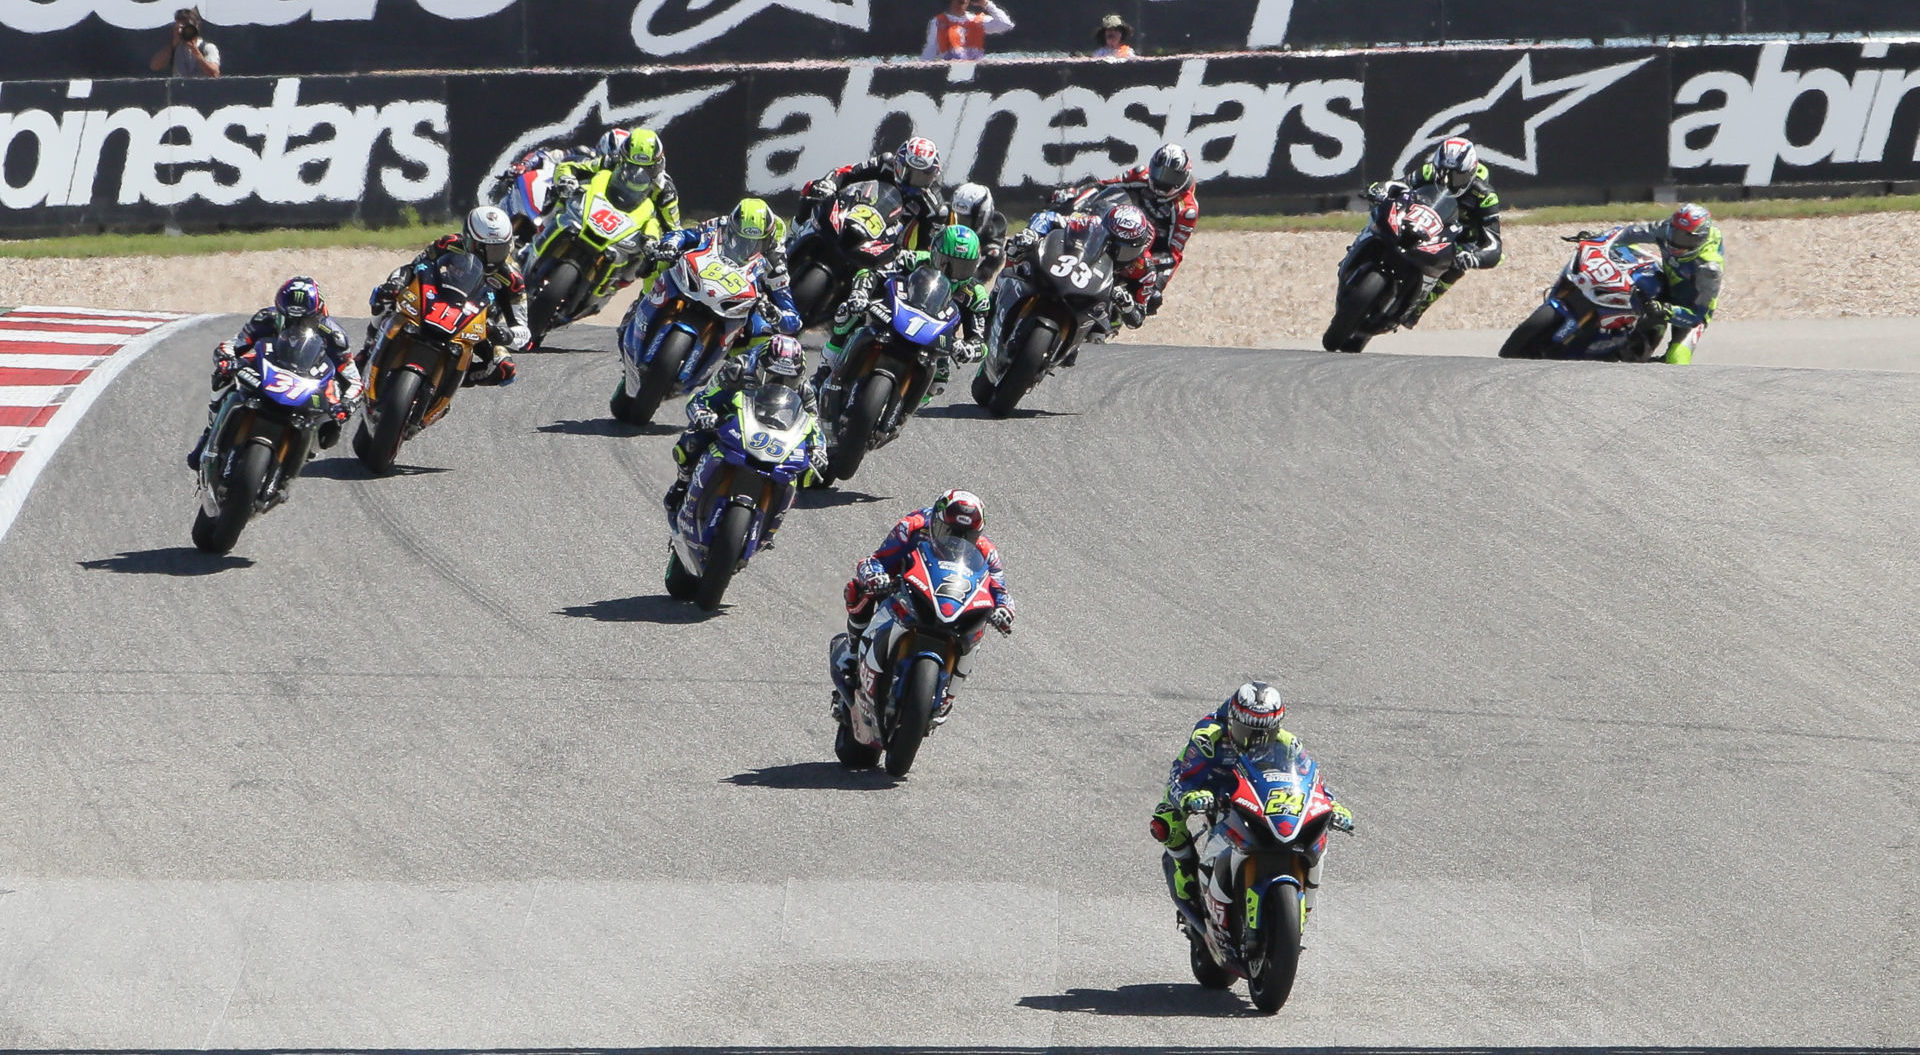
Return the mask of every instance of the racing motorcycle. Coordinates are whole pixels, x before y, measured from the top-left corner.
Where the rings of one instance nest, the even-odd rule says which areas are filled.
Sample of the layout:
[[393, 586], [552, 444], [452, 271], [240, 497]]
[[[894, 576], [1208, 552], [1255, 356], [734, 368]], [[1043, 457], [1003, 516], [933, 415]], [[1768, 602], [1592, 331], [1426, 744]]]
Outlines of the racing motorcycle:
[[471, 254], [454, 250], [416, 268], [384, 319], [366, 364], [366, 410], [352, 444], [356, 455], [376, 475], [390, 472], [404, 442], [444, 417], [476, 358], [476, 346], [486, 350], [493, 297], [481, 259]]
[[846, 299], [854, 273], [881, 267], [892, 260], [902, 246], [904, 227], [904, 204], [898, 189], [891, 184], [868, 180], [852, 183], [816, 205], [811, 216], [794, 230], [787, 247], [792, 294], [805, 329], [830, 321], [836, 308]]
[[1189, 817], [1189, 829], [1193, 830], [1204, 916], [1176, 893], [1173, 856], [1163, 854], [1163, 872], [1180, 914], [1176, 923], [1189, 941], [1191, 973], [1203, 988], [1227, 989], [1239, 978], [1247, 979], [1252, 1000], [1260, 1011], [1273, 1014], [1286, 1002], [1294, 983], [1309, 906], [1309, 874], [1325, 852], [1333, 801], [1321, 779], [1318, 765], [1290, 738], [1237, 758], [1233, 765], [1234, 791], [1204, 818]]
[[921, 266], [908, 275], [888, 277], [883, 295], [870, 302], [868, 319], [846, 344], [839, 369], [821, 394], [823, 419], [828, 423], [829, 468], [825, 474], [837, 479], [851, 478], [859, 469], [867, 452], [891, 442], [917, 408], [934, 378], [939, 358], [945, 355], [961, 319], [948, 278], [932, 266]]
[[848, 684], [843, 670], [852, 643], [844, 632], [830, 642], [829, 668], [834, 687], [835, 755], [844, 766], [856, 769], [871, 768], [883, 759], [887, 774], [904, 777], [913, 764], [952, 677], [967, 675], [972, 651], [982, 638], [994, 608], [988, 563], [975, 544], [962, 538], [921, 539], [912, 553], [890, 596], [877, 607], [858, 666], [858, 684]]
[[1113, 262], [1106, 252], [1107, 232], [1104, 224], [1093, 224], [1082, 232], [1063, 225], [1045, 235], [1022, 264], [1002, 274], [995, 288], [985, 356], [972, 382], [971, 397], [994, 417], [1007, 417], [1031, 388], [1052, 372], [1084, 341], [1096, 334], [1103, 336], [1110, 320], [1115, 279]]
[[1538, 308], [1512, 332], [1498, 353], [1503, 358], [1595, 359], [1645, 362], [1655, 358], [1660, 329], [1641, 326], [1663, 289], [1661, 259], [1653, 250], [1617, 241], [1622, 228], [1616, 228], [1595, 237], [1567, 239], [1577, 243], [1573, 256]]
[[1403, 188], [1373, 204], [1367, 225], [1350, 248], [1337, 273], [1335, 314], [1321, 341], [1327, 351], [1360, 353], [1372, 338], [1395, 329], [1409, 310], [1418, 305], [1453, 263], [1461, 230], [1455, 200], [1436, 186], [1416, 189]]
[[612, 173], [604, 170], [574, 191], [562, 208], [554, 210], [525, 249], [523, 267], [528, 293], [528, 322], [536, 347], [549, 331], [597, 313], [618, 289], [630, 281], [633, 265], [645, 266], [644, 250], [661, 229], [653, 197], [649, 193], [634, 201], [625, 185], [612, 185]]
[[317, 430], [330, 419], [327, 410], [336, 401], [337, 383], [324, 336], [310, 327], [300, 327], [255, 343], [257, 365], [243, 365], [235, 372], [233, 385], [216, 412], [199, 470], [199, 508], [190, 534], [195, 547], [204, 552], [224, 555], [233, 549], [252, 516], [266, 513], [287, 499], [290, 486], [312, 455]]
[[[608, 404], [613, 417], [637, 426], [648, 423], [668, 395], [688, 395], [703, 387], [743, 333], [755, 336], [772, 331], [761, 319], [773, 317], [774, 311], [763, 303], [754, 275], [759, 258], [751, 243], [724, 226], [710, 231], [656, 280], [649, 295], [634, 302], [617, 329], [623, 376]], [[666, 258], [650, 253], [649, 259]]]
[[515, 241], [523, 246], [530, 244], [539, 226], [547, 205], [555, 168], [568, 158], [567, 152], [556, 148], [543, 148], [530, 151], [496, 177], [489, 191], [489, 198], [510, 217]]
[[808, 470], [813, 415], [806, 413], [798, 392], [781, 384], [760, 385], [750, 400], [744, 392], [735, 396], [735, 411], [719, 425], [715, 439], [697, 463], [688, 491], [674, 518], [665, 582], [668, 595], [679, 600], [693, 600], [702, 610], [716, 611], [735, 573], [746, 566], [757, 551], [771, 542], [774, 522], [786, 513], [794, 501], [797, 483]]

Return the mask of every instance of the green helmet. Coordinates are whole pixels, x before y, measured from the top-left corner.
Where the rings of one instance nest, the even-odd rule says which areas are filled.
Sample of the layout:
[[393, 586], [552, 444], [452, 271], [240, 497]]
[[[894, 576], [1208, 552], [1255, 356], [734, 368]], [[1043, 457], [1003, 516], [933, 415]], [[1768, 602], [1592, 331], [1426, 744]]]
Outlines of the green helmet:
[[624, 181], [652, 183], [664, 168], [665, 153], [661, 139], [653, 130], [641, 127], [633, 129], [628, 136], [621, 155], [620, 174]]
[[980, 265], [981, 249], [979, 238], [973, 230], [963, 225], [954, 224], [943, 227], [935, 236], [930, 252], [933, 264], [951, 281], [958, 282], [974, 278]]
[[732, 230], [742, 237], [756, 240], [770, 237], [774, 232], [774, 215], [770, 207], [763, 199], [747, 198], [740, 201], [730, 215], [728, 222]]

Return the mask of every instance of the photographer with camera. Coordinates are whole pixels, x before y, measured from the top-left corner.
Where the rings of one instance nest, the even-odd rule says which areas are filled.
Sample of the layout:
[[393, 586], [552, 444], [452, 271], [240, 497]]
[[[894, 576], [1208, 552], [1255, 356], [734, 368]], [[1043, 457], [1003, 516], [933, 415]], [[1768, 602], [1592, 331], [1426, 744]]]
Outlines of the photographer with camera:
[[171, 42], [157, 52], [149, 63], [153, 72], [168, 72], [171, 67], [171, 77], [219, 77], [221, 73], [219, 49], [201, 36], [201, 17], [197, 8], [182, 8], [175, 11]]

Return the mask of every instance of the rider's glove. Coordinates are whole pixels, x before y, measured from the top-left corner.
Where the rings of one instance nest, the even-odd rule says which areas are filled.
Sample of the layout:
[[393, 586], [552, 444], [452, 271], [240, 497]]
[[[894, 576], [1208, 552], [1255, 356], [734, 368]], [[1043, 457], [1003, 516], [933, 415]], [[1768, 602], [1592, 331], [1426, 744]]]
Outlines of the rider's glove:
[[1062, 208], [1071, 204], [1079, 197], [1082, 192], [1077, 186], [1068, 186], [1055, 189], [1049, 196], [1048, 201], [1049, 206], [1055, 208]]
[[1007, 244], [1007, 259], [1016, 260], [1030, 253], [1039, 240], [1039, 236], [1030, 229], [1025, 229], [1009, 237]]
[[1399, 180], [1388, 180], [1372, 183], [1364, 194], [1369, 201], [1378, 202], [1405, 194], [1411, 189], [1407, 184]]
[[699, 403], [690, 403], [687, 412], [689, 422], [692, 429], [696, 431], [708, 431], [717, 427], [719, 419], [717, 413], [709, 407]]
[[980, 361], [984, 356], [984, 343], [980, 341], [966, 340], [961, 340], [954, 343], [952, 351], [952, 358], [959, 364], [971, 364]]
[[1563, 236], [1562, 241], [1573, 242], [1596, 241], [1604, 237], [1604, 233], [1584, 229], [1570, 236]]
[[510, 384], [517, 378], [517, 365], [511, 357], [505, 354], [505, 348], [496, 346], [496, 352], [501, 353], [495, 361], [493, 368], [485, 383], [493, 385], [505, 385]]
[[1211, 791], [1202, 789], [1187, 792], [1180, 797], [1180, 807], [1186, 814], [1205, 813], [1211, 813], [1215, 804], [1215, 797]]
[[374, 288], [369, 297], [369, 306], [372, 314], [376, 316], [384, 315], [392, 309], [398, 292], [389, 284], [383, 284]]
[[855, 294], [850, 296], [837, 307], [834, 314], [835, 323], [843, 323], [864, 313], [869, 303], [868, 298]]
[[1335, 802], [1329, 826], [1337, 830], [1348, 833], [1353, 833], [1355, 829], [1353, 814], [1349, 809]]
[[816, 472], [823, 472], [827, 469], [829, 462], [829, 456], [827, 448], [823, 444], [815, 443], [810, 449], [808, 455], [809, 468]]
[[839, 188], [835, 180], [829, 176], [808, 183], [803, 189], [803, 197], [810, 200], [822, 200], [833, 197]]
[[234, 355], [231, 343], [222, 343], [217, 350], [213, 372], [212, 387], [217, 389], [230, 382], [239, 366], [239, 361]]
[[1480, 267], [1477, 255], [1473, 250], [1464, 247], [1456, 248], [1452, 265], [1456, 268], [1470, 270]]
[[862, 561], [856, 570], [856, 575], [864, 592], [871, 594], [880, 592], [890, 583], [891, 577], [877, 559], [867, 558]]
[[1014, 613], [1012, 608], [1004, 605], [995, 608], [988, 619], [989, 624], [1003, 635], [1010, 635], [1013, 627]]
[[892, 306], [883, 300], [877, 300], [868, 304], [866, 311], [868, 318], [873, 325], [880, 328], [891, 328], [893, 316]]
[[1670, 304], [1663, 301], [1654, 300], [1647, 303], [1644, 310], [1646, 315], [1663, 322], [1670, 321], [1676, 309]]
[[352, 405], [344, 401], [333, 403], [328, 412], [330, 417], [337, 423], [344, 425], [352, 417]]
[[553, 181], [553, 188], [559, 195], [568, 196], [577, 191], [580, 185], [577, 178], [571, 173], [557, 175]]

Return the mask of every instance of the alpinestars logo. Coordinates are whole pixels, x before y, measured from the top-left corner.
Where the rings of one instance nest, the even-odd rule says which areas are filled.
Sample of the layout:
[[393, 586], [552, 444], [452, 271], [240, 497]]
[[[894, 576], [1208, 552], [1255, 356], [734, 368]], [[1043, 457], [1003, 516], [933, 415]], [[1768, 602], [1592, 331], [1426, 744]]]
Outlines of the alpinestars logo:
[[[641, 0], [632, 15], [631, 28], [633, 42], [644, 53], [662, 55], [680, 54], [700, 47], [722, 37], [756, 15], [773, 8], [782, 8], [865, 32], [870, 28], [870, 0], [737, 0], [729, 6], [722, 0]], [[691, 14], [714, 7], [718, 1], [722, 8], [701, 20], [679, 29], [655, 29], [657, 23], [686, 22]]]
[[642, 99], [618, 105], [611, 104], [608, 82], [603, 78], [590, 88], [567, 114], [553, 123], [528, 130], [508, 145], [486, 170], [475, 192], [475, 201], [485, 201], [494, 176], [533, 148], [594, 143], [607, 129], [618, 126], [644, 125], [661, 132], [675, 120], [697, 109], [730, 89], [730, 84], [688, 90], [656, 99]]
[[1484, 95], [1438, 112], [1418, 128], [1392, 167], [1394, 172], [1405, 172], [1412, 163], [1445, 138], [1464, 135], [1474, 140], [1482, 163], [1530, 175], [1538, 175], [1537, 129], [1562, 115], [1653, 60], [1649, 57], [1550, 80], [1535, 80], [1531, 53], [1523, 55]]

